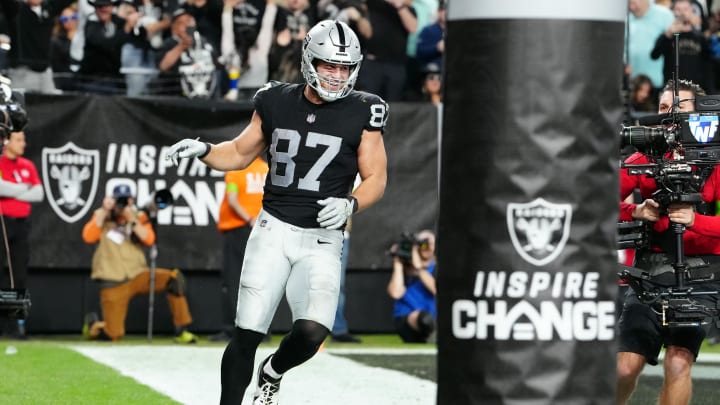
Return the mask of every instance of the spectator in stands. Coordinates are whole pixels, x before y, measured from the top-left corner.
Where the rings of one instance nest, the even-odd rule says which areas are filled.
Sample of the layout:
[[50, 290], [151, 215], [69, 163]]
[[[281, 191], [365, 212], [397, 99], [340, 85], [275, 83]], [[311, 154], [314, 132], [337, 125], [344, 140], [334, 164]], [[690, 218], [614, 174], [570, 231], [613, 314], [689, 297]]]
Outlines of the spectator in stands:
[[[253, 42], [246, 41], [244, 46], [248, 46], [247, 51], [247, 66], [243, 70], [238, 80], [238, 91], [251, 95], [268, 81], [269, 75], [269, 55], [271, 46], [275, 44], [286, 47], [291, 41], [291, 35], [287, 27], [287, 19], [285, 10], [277, 6], [274, 0], [245, 0], [245, 7], [241, 8], [247, 17], [246, 20], [236, 18], [234, 13], [232, 29], [223, 28], [223, 42], [236, 43], [237, 34], [249, 30], [257, 30], [257, 35]], [[242, 50], [237, 53], [242, 55]], [[246, 63], [241, 60], [242, 65]]]
[[393, 271], [387, 287], [387, 292], [395, 301], [393, 316], [395, 325], [398, 333], [404, 342], [410, 343], [417, 342], [427, 342], [435, 329], [436, 307], [435, 297], [436, 293], [435, 268], [435, 234], [429, 230], [419, 231], [411, 240], [406, 240], [395, 245], [390, 249], [393, 256]]
[[242, 170], [228, 171], [225, 175], [226, 192], [220, 207], [218, 218], [218, 230], [222, 233], [223, 243], [221, 276], [222, 280], [221, 293], [221, 302], [223, 327], [220, 332], [210, 337], [210, 341], [222, 341], [229, 342], [235, 326], [235, 317], [237, 306], [238, 293], [245, 249], [249, 236], [262, 207], [263, 189], [268, 171], [268, 164], [258, 156], [247, 168]]
[[75, 73], [79, 72], [80, 67], [80, 63], [82, 60], [84, 55], [85, 37], [85, 27], [89, 18], [95, 14], [95, 8], [90, 4], [88, 0], [77, 0], [78, 10], [78, 29], [71, 42], [70, 53], [72, 62], [71, 69]]
[[134, 97], [148, 93], [148, 84], [157, 74], [156, 50], [163, 44], [162, 32], [170, 27], [170, 16], [164, 13], [162, 3], [151, 0], [124, 0], [121, 6], [121, 10], [118, 14], [122, 17], [130, 13], [137, 12], [140, 16], [133, 30], [137, 35], [131, 37], [128, 42], [123, 45], [121, 53], [121, 73], [125, 76], [126, 90], [127, 96]]
[[157, 92], [169, 95], [184, 95], [191, 98], [211, 98], [217, 95], [216, 53], [213, 47], [196, 29], [196, 23], [194, 17], [185, 8], [179, 8], [173, 14], [171, 25], [172, 36], [165, 41], [158, 52], [158, 67], [161, 73], [157, 80], [161, 87]]
[[642, 74], [638, 74], [632, 79], [630, 85], [630, 100], [632, 111], [637, 112], [643, 112], [647, 113], [651, 112], [656, 113], [657, 107], [656, 109], [655, 93], [653, 87], [652, 82], [648, 76]]
[[223, 0], [223, 10], [221, 18], [222, 33], [221, 38], [221, 58], [228, 76], [228, 90], [224, 97], [229, 100], [235, 100], [239, 97], [238, 88], [240, 75], [249, 68], [249, 50], [256, 43], [265, 6], [265, 0], [257, 0], [250, 2], [243, 0]]
[[20, 1], [4, 0], [1, 4], [5, 15], [8, 20], [11, 42], [11, 47], [9, 57], [10, 67], [8, 75], [16, 88], [47, 93], [56, 92], [50, 67], [50, 44], [55, 18], [74, 0], [26, 0]]
[[8, 57], [9, 59], [10, 41], [9, 28], [9, 24], [6, 17], [5, 5], [8, 0], [0, 0], [0, 74], [7, 76], [7, 71], [9, 64]]
[[664, 58], [652, 59], [650, 55], [658, 37], [665, 32], [672, 23], [674, 19], [673, 13], [665, 7], [654, 4], [652, 0], [629, 0], [628, 33], [628, 49], [629, 59], [627, 68], [632, 76], [639, 74], [645, 74], [652, 80], [654, 89], [660, 88], [663, 84], [663, 66]]
[[417, 47], [419, 36], [422, 30], [435, 21], [437, 17], [437, 12], [439, 4], [439, 0], [412, 0], [411, 4], [416, 13], [417, 25], [417, 30], [408, 35], [406, 50], [407, 56], [406, 66], [407, 68], [406, 97], [418, 88], [422, 86], [422, 82], [424, 77], [422, 70], [427, 62], [420, 62], [417, 57]]
[[[304, 80], [300, 71], [300, 64], [296, 62], [301, 59], [302, 46], [306, 33], [314, 23], [311, 19], [309, 13], [309, 5], [308, 0], [288, 0], [286, 5], [287, 11], [287, 30], [282, 31], [277, 35], [289, 35], [289, 40], [280, 38], [271, 46], [270, 55], [270, 79], [275, 80], [292, 83], [299, 83]], [[286, 42], [286, 45], [280, 45]]]
[[422, 70], [424, 77], [422, 91], [423, 96], [425, 101], [428, 101], [436, 105], [442, 104], [442, 72], [439, 66], [434, 63], [428, 63]]
[[[103, 321], [87, 325], [88, 338], [105, 338], [115, 342], [125, 335], [125, 322], [129, 302], [134, 296], [149, 293], [150, 273], [143, 248], [154, 244], [156, 235], [146, 213], [136, 208], [134, 195], [126, 183], [114, 187], [112, 195], [104, 198], [101, 205], [85, 225], [82, 232], [83, 242], [98, 245], [93, 256], [91, 278], [99, 284]], [[177, 269], [173, 270], [157, 268], [155, 275], [155, 292], [165, 292], [175, 327], [175, 343], [196, 343], [197, 337], [188, 331], [187, 327], [192, 321], [185, 295], [185, 284], [183, 276]]]
[[72, 62], [70, 52], [71, 42], [77, 32], [78, 26], [78, 20], [77, 3], [73, 3], [70, 7], [65, 8], [61, 13], [56, 22], [51, 40], [50, 49], [50, 64], [53, 75], [54, 84], [57, 89], [64, 91], [72, 91], [76, 90], [76, 85], [74, 75], [71, 69]]
[[[207, 41], [212, 45], [213, 49], [217, 50], [221, 49], [220, 45], [221, 41], [221, 15], [224, 5], [223, 0], [188, 0], [184, 2], [180, 1], [181, 6], [195, 19], [196, 29], [202, 36]], [[241, 2], [246, 0], [240, 0]]]
[[317, 5], [319, 20], [331, 19], [329, 20], [338, 20], [347, 23], [351, 28], [359, 37], [363, 41], [371, 38], [373, 34], [372, 27], [367, 15], [368, 12], [367, 7], [366, 0], [320, 0]]
[[379, 95], [387, 101], [401, 101], [404, 92], [407, 78], [406, 64], [407, 56], [406, 50], [408, 34], [417, 31], [417, 21], [414, 8], [409, 5], [412, 0], [367, 0], [368, 15], [372, 28], [372, 37], [368, 39], [364, 48], [365, 55], [358, 82], [358, 88]]
[[124, 85], [124, 81], [120, 73], [121, 59], [121, 50], [124, 44], [128, 42], [131, 36], [139, 35], [133, 31], [140, 17], [136, 11], [128, 12], [123, 18], [115, 14], [113, 8], [117, 4], [116, 0], [96, 0], [89, 3], [95, 7], [95, 14], [86, 22], [84, 36], [85, 40], [83, 56], [80, 67], [81, 78], [80, 83], [82, 90], [92, 93], [113, 95], [122, 92]]
[[[675, 73], [699, 85], [704, 88], [708, 88], [710, 54], [707, 40], [701, 30], [701, 17], [695, 13], [691, 0], [675, 0], [672, 7], [675, 18], [671, 25], [661, 34], [657, 38], [651, 54], [652, 59], [664, 59], [663, 68], [664, 82], [673, 79]], [[678, 34], [678, 53], [680, 60], [679, 72], [675, 72], [675, 34]]]
[[417, 41], [417, 47], [416, 58], [420, 66], [426, 66], [432, 63], [442, 68], [442, 61], [444, 50], [444, 39], [446, 23], [446, 15], [444, 3], [445, 2], [441, 1], [437, 10], [437, 19], [434, 23], [423, 28], [420, 32]]
[[712, 81], [711, 89], [710, 93], [713, 94], [720, 92], [720, 0], [716, 0], [712, 5], [709, 14], [707, 36], [709, 40], [709, 48], [711, 60], [711, 70], [710, 77]]

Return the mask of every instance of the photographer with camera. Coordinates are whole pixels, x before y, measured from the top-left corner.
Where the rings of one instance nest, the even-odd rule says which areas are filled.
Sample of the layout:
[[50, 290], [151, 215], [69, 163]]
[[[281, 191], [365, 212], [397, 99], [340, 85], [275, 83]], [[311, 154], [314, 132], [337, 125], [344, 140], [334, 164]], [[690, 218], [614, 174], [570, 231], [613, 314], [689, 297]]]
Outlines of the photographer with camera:
[[[84, 226], [82, 236], [84, 241], [89, 244], [98, 244], [93, 257], [91, 278], [99, 283], [103, 321], [88, 325], [89, 338], [104, 338], [117, 342], [125, 333], [125, 321], [129, 302], [135, 295], [150, 293], [150, 272], [143, 247], [153, 245], [156, 235], [147, 213], [135, 207], [135, 198], [127, 184], [121, 184], [114, 187], [112, 195], [103, 199], [102, 206], [96, 209], [90, 221]], [[175, 327], [175, 343], [196, 343], [197, 337], [185, 329], [192, 321], [184, 291], [185, 285], [183, 276], [177, 269], [173, 270], [157, 268], [155, 276], [155, 292], [165, 291]]]
[[[682, 250], [675, 252], [670, 243], [678, 226], [683, 227], [682, 243], [677, 243], [689, 259], [699, 256], [711, 263], [717, 263], [720, 256], [720, 217], [713, 216], [715, 205], [720, 198], [720, 168], [715, 166], [699, 192], [704, 204], [695, 204], [672, 198], [668, 202], [658, 190], [655, 177], [631, 174], [627, 167], [620, 169], [621, 202], [637, 188], [645, 201], [639, 204], [620, 202], [620, 217], [621, 221], [641, 220], [653, 223], [650, 234], [651, 248], [638, 250], [635, 266], [655, 276], [662, 275], [674, 277], [675, 268], [671, 265]], [[689, 404], [692, 390], [691, 369], [706, 333], [706, 327], [675, 324], [664, 319], [664, 308], [659, 309], [657, 304], [641, 300], [633, 289], [628, 290], [619, 323], [619, 352], [617, 356], [617, 404], [626, 404], [637, 385], [638, 378], [646, 363], [656, 366], [661, 348], [665, 346], [664, 381], [659, 397], [659, 404]], [[678, 80], [679, 112], [695, 111], [694, 98], [705, 94], [699, 86], [690, 81]], [[674, 84], [671, 80], [662, 90], [659, 105], [659, 113], [673, 112]], [[651, 158], [637, 151], [625, 160], [625, 164], [636, 165], [653, 163]], [[693, 296], [692, 301], [703, 304], [707, 308], [715, 308], [717, 296]], [[664, 156], [676, 160], [677, 156], [670, 153]], [[712, 205], [712, 213], [702, 209]]]
[[403, 341], [407, 343], [423, 343], [428, 341], [436, 326], [436, 290], [435, 269], [436, 265], [435, 254], [435, 234], [429, 230], [422, 230], [415, 235], [403, 234], [399, 243], [393, 245], [390, 250], [393, 260], [393, 271], [387, 287], [387, 292], [395, 301], [393, 316], [396, 329]]

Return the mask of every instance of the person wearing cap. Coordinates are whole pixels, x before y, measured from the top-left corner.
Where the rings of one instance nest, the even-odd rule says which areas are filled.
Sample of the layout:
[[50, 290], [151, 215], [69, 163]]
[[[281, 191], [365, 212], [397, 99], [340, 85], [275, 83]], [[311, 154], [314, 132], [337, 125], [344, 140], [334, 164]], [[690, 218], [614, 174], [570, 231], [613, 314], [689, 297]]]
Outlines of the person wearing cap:
[[[4, 222], [5, 232], [0, 235], [3, 245], [9, 247], [10, 257], [6, 257], [5, 248], [0, 249], [0, 289], [25, 289], [30, 250], [29, 237], [31, 224], [30, 220], [31, 204], [42, 201], [44, 195], [42, 186], [34, 164], [29, 160], [22, 157], [26, 146], [25, 135], [23, 131], [11, 132], [9, 123], [10, 119], [7, 113], [2, 112], [0, 118], [4, 117], [5, 123], [0, 120], [0, 126], [4, 134], [0, 136], [3, 140], [3, 150], [0, 159], [0, 216]], [[23, 325], [24, 319], [19, 322], [9, 324], [6, 333], [21, 339], [25, 339], [25, 333]]]
[[[104, 198], [101, 205], [83, 228], [82, 237], [87, 244], [97, 244], [97, 248], [93, 256], [91, 278], [99, 284], [103, 322], [89, 326], [89, 338], [104, 338], [117, 342], [125, 333], [125, 321], [129, 302], [134, 296], [149, 293], [150, 273], [143, 248], [154, 244], [156, 235], [146, 213], [137, 209], [133, 193], [127, 184], [121, 184], [114, 187], [112, 195]], [[165, 291], [176, 331], [175, 343], [196, 343], [197, 337], [188, 331], [187, 327], [192, 321], [184, 291], [184, 279], [177, 269], [173, 270], [157, 268], [155, 276], [155, 292]]]
[[423, 74], [423, 82], [421, 90], [424, 101], [429, 101], [435, 105], [442, 104], [442, 81], [441, 83], [442, 73], [440, 68], [441, 67], [434, 63], [429, 63], [421, 70]]

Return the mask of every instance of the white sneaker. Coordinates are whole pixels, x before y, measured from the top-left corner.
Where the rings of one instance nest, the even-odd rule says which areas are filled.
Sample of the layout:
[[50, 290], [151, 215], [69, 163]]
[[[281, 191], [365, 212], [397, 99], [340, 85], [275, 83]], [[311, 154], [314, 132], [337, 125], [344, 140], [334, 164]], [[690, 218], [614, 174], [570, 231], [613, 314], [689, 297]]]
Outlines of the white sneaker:
[[279, 402], [279, 390], [281, 378], [276, 379], [271, 377], [263, 372], [263, 369], [272, 356], [272, 355], [268, 357], [260, 364], [257, 375], [257, 387], [253, 397], [253, 405], [277, 405]]

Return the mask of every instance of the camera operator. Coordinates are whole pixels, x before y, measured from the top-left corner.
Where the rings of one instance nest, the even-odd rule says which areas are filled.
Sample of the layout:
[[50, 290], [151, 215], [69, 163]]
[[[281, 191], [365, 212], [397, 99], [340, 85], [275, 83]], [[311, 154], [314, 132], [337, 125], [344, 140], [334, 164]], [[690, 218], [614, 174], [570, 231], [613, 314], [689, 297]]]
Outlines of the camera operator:
[[[617, 404], [626, 404], [636, 387], [638, 378], [646, 362], [652, 365], [658, 365], [657, 358], [662, 346], [665, 346], [664, 381], [659, 397], [659, 404], [686, 404], [690, 401], [692, 386], [690, 370], [697, 356], [706, 332], [705, 327], [684, 327], [664, 326], [661, 322], [660, 315], [648, 304], [639, 300], [635, 292], [629, 288], [618, 325], [620, 343], [617, 358]], [[720, 218], [697, 212], [694, 205], [687, 203], [671, 203], [666, 209], [650, 197], [657, 189], [655, 179], [644, 175], [631, 175], [626, 167], [620, 171], [621, 202], [637, 188], [645, 201], [639, 204], [620, 202], [620, 220], [625, 221], [636, 219], [653, 222], [653, 245], [651, 249], [638, 250], [635, 266], [656, 275], [666, 273], [673, 275], [674, 268], [670, 265], [675, 254], [670, 250], [658, 246], [660, 240], [674, 235], [670, 229], [670, 221], [684, 225], [683, 244], [687, 256], [711, 255], [702, 257], [707, 261], [717, 263], [720, 256]], [[693, 112], [695, 97], [706, 93], [691, 81], [679, 80], [679, 112]], [[720, 197], [720, 167], [716, 166], [702, 188], [701, 195], [703, 202], [712, 204], [713, 210]], [[658, 113], [666, 113], [672, 110], [674, 84], [670, 80], [661, 92]], [[625, 159], [627, 164], [642, 164], [651, 162], [646, 156], [638, 152]], [[716, 304], [710, 298], [692, 298], [713, 308]]]
[[[0, 288], [26, 289], [27, 270], [30, 254], [29, 238], [31, 225], [31, 203], [42, 202], [44, 195], [43, 189], [35, 165], [29, 160], [22, 157], [26, 147], [26, 136], [22, 129], [27, 121], [24, 110], [20, 109], [10, 114], [9, 103], [14, 103], [9, 97], [2, 103], [4, 108], [0, 112], [0, 141], [2, 141], [2, 154], [0, 158], [0, 216], [3, 222], [4, 232], [0, 233], [2, 242], [0, 249]], [[20, 339], [25, 339], [24, 318], [8, 323], [5, 333]]]
[[395, 301], [393, 316], [396, 329], [404, 342], [409, 343], [418, 343], [427, 342], [430, 336], [435, 331], [436, 305], [435, 298], [436, 292], [435, 269], [435, 234], [429, 230], [422, 230], [413, 237], [402, 236], [404, 240], [390, 248], [393, 259], [393, 272], [387, 287], [387, 292]]
[[[90, 338], [100, 337], [116, 341], [126, 334], [124, 324], [126, 318], [129, 301], [136, 295], [149, 293], [150, 273], [142, 246], [153, 246], [156, 235], [146, 213], [135, 206], [135, 199], [128, 185], [122, 184], [114, 187], [112, 196], [103, 198], [102, 206], [95, 210], [94, 215], [84, 227], [82, 235], [84, 241], [89, 244], [98, 244], [93, 257], [91, 278], [99, 283], [103, 321], [94, 325], [88, 325]], [[156, 273], [155, 292], [165, 291], [175, 327], [175, 343], [196, 343], [197, 337], [185, 329], [192, 321], [184, 291], [184, 279], [179, 271], [157, 268]]]

